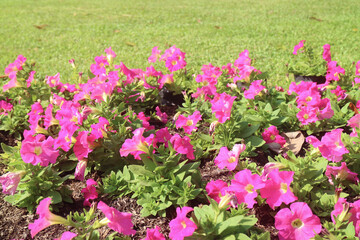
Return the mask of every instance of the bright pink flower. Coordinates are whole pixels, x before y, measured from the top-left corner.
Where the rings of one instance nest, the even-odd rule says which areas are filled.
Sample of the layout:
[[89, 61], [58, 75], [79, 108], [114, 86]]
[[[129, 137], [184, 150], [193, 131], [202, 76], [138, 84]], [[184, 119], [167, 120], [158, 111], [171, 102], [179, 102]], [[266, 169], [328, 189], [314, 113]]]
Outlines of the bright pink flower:
[[84, 195], [84, 201], [83, 205], [86, 206], [91, 206], [91, 204], [89, 200], [93, 200], [97, 198], [98, 196], [98, 194], [96, 190], [95, 186], [98, 185], [96, 181], [92, 179], [88, 179], [86, 182], [86, 184], [87, 186], [81, 190], [81, 194], [82, 192]]
[[316, 88], [311, 88], [308, 90], [302, 90], [302, 91], [298, 93], [298, 95], [296, 99], [297, 105], [298, 103], [298, 108], [305, 107], [315, 107], [319, 104], [321, 100], [321, 96], [319, 90]]
[[360, 204], [360, 200], [358, 200], [351, 204], [351, 208], [349, 212], [351, 216], [350, 217], [349, 221], [353, 223], [355, 227], [356, 236], [359, 237], [360, 237]]
[[343, 130], [344, 129], [335, 129], [330, 132], [326, 133], [322, 138], [320, 142], [316, 137], [312, 136], [307, 137], [306, 140], [309, 143], [315, 148], [319, 148], [319, 150], [324, 158], [328, 159], [330, 161], [334, 162], [338, 162], [342, 160], [342, 155], [350, 152], [345, 148], [345, 147], [341, 140], [341, 134]]
[[22, 173], [18, 172], [9, 172], [1, 176], [0, 177], [0, 182], [2, 185], [2, 191], [5, 195], [6, 194], [14, 195], [16, 191], [18, 185], [21, 179], [21, 177]]
[[160, 227], [157, 226], [153, 229], [147, 229], [146, 237], [141, 240], [166, 240], [163, 234], [158, 231], [160, 231]]
[[297, 198], [291, 190], [290, 185], [293, 179], [294, 172], [290, 171], [284, 171], [278, 172], [280, 171], [276, 168], [271, 171], [271, 172], [267, 174], [267, 179], [265, 183], [265, 187], [259, 190], [262, 198], [266, 198], [266, 201], [273, 210], [276, 206], [280, 206], [283, 203], [288, 204], [297, 200]]
[[165, 84], [170, 84], [174, 82], [173, 75], [174, 74], [167, 74], [163, 75], [160, 79], [159, 77], [158, 83], [159, 85], [159, 89], [162, 89], [163, 88]]
[[150, 125], [149, 121], [150, 119], [150, 117], [146, 117], [144, 113], [142, 112], [141, 112], [137, 114], [138, 119], [142, 121], [142, 127], [145, 128], [146, 132], [147, 131], [154, 129], [155, 129], [155, 126]]
[[148, 58], [148, 62], [151, 63], [153, 63], [157, 61], [161, 54], [161, 52], [162, 51], [158, 50], [158, 46], [154, 46], [156, 47], [153, 47], [151, 56]]
[[231, 111], [233, 103], [236, 98], [236, 96], [232, 96], [227, 94], [224, 92], [225, 93], [218, 94], [214, 97], [215, 98], [209, 102], [213, 105], [212, 106], [211, 108], [213, 113], [215, 113], [216, 119], [217, 117], [219, 123], [223, 123], [227, 120], [230, 119]]
[[329, 82], [333, 80], [335, 81], [339, 81], [340, 75], [340, 74], [345, 75], [345, 71], [341, 66], [337, 66], [337, 61], [330, 61], [332, 62], [328, 62], [327, 67], [326, 81]]
[[159, 107], [158, 105], [155, 109], [156, 110], [156, 114], [160, 119], [163, 123], [167, 123], [168, 119], [168, 114], [167, 116], [166, 112], [161, 112], [160, 108]]
[[97, 208], [101, 210], [105, 215], [106, 219], [108, 219], [104, 221], [108, 221], [108, 225], [112, 230], [116, 231], [125, 235], [132, 235], [136, 233], [136, 231], [132, 229], [133, 227], [133, 223], [131, 222], [131, 218], [132, 214], [130, 213], [124, 212], [120, 212], [116, 209], [112, 207], [107, 206], [104, 202], [100, 201], [98, 204]]
[[270, 126], [269, 128], [265, 129], [263, 133], [262, 132], [262, 136], [264, 140], [267, 144], [271, 143], [275, 143], [273, 142], [280, 144], [281, 147], [283, 147], [286, 142], [285, 138], [279, 135], [279, 131], [277, 130], [276, 126]]
[[319, 120], [317, 116], [317, 108], [307, 107], [303, 107], [300, 109], [300, 113], [299, 111], [296, 116], [303, 125], [307, 125], [310, 123], [311, 123], [315, 122]]
[[34, 165], [39, 164], [44, 167], [49, 165], [50, 163], [55, 164], [56, 160], [59, 155], [59, 151], [54, 149], [54, 140], [50, 135], [45, 141], [45, 135], [40, 134], [35, 137], [29, 136], [24, 139], [21, 146], [20, 153], [22, 158], [25, 163], [30, 163]]
[[298, 44], [294, 46], [293, 54], [296, 55], [297, 55], [298, 51], [302, 48], [304, 47], [304, 42], [307, 40], [301, 40]]
[[[234, 83], [236, 84], [237, 81], [241, 81], [240, 80], [249, 78], [252, 72], [257, 72], [255, 73], [261, 74], [261, 71], [258, 70], [251, 66], [251, 60], [249, 57], [249, 52], [246, 48], [244, 51], [239, 54], [239, 58], [235, 60], [234, 65], [236, 68], [237, 66], [237, 72], [239, 76], [236, 76], [233, 80]], [[228, 71], [231, 72], [232, 70]], [[229, 68], [231, 66], [230, 64]]]
[[58, 136], [55, 140], [54, 147], [56, 149], [60, 147], [61, 148], [66, 152], [70, 150], [73, 142], [73, 135], [79, 128], [78, 126], [72, 123], [69, 123], [66, 125], [61, 126], [61, 128], [58, 134]]
[[227, 189], [227, 191], [235, 194], [237, 198], [238, 203], [246, 203], [248, 208], [253, 208], [253, 206], [256, 202], [255, 199], [258, 195], [257, 191], [255, 190], [263, 188], [265, 185], [258, 174], [252, 174], [250, 170], [249, 169], [245, 169], [243, 170], [236, 173], [233, 180], [231, 180], [231, 184]]
[[60, 83], [60, 73], [55, 74], [57, 75], [51, 76], [46, 76], [46, 82], [49, 86], [50, 87], [57, 87]]
[[31, 107], [31, 111], [27, 114], [29, 117], [29, 118], [28, 122], [32, 125], [37, 125], [39, 120], [43, 117], [41, 115], [44, 111], [42, 107], [40, 102], [35, 102]]
[[46, 110], [45, 109], [44, 124], [45, 129], [47, 129], [51, 126], [54, 125], [58, 125], [59, 123], [59, 121], [53, 117], [53, 112], [52, 114], [53, 106], [52, 104], [49, 104]]
[[10, 89], [13, 88], [18, 87], [22, 86], [21, 85], [17, 80], [16, 72], [11, 72], [8, 77], [10, 78], [10, 81], [6, 84], [3, 86], [3, 92], [5, 92]]
[[188, 236], [192, 236], [192, 235], [197, 228], [196, 224], [185, 216], [190, 212], [193, 211], [193, 208], [184, 206], [181, 210], [178, 206], [177, 210], [176, 208], [177, 216], [175, 219], [171, 220], [169, 224], [170, 228], [170, 232], [169, 235], [170, 239], [175, 240], [182, 240], [186, 237]]
[[357, 128], [360, 128], [360, 114], [357, 114], [355, 115], [351, 118], [348, 120], [348, 122], [347, 126], [353, 127], [351, 128], [353, 129], [351, 134], [349, 135], [352, 137], [356, 137], [357, 135]]
[[210, 84], [205, 86], [196, 89], [198, 90], [194, 93], [192, 95], [193, 98], [197, 98], [201, 96], [203, 96], [205, 100], [211, 100], [211, 98], [209, 97], [217, 95], [217, 89], [215, 84]]
[[346, 90], [344, 90], [338, 85], [336, 89], [332, 90], [331, 89], [331, 93], [335, 94], [338, 98], [337, 101], [339, 101], [345, 99], [347, 97]]
[[26, 79], [27, 84], [27, 88], [29, 88], [30, 87], [33, 80], [34, 80], [34, 76], [36, 72], [37, 71], [31, 71], [29, 75], [27, 81]]
[[12, 63], [9, 64], [5, 69], [5, 75], [9, 76], [9, 74], [14, 73], [15, 73], [16, 76], [16, 73], [24, 68], [22, 68], [22, 67], [27, 59], [22, 55], [18, 55], [16, 60]]
[[164, 128], [159, 129], [156, 133], [156, 141], [162, 143], [164, 143], [165, 147], [168, 147], [168, 140], [169, 142], [172, 136], [169, 132], [167, 127], [166, 127]]
[[331, 62], [331, 56], [330, 47], [332, 47], [328, 44], [325, 44], [323, 47], [323, 59], [328, 62]]
[[51, 225], [58, 224], [67, 224], [67, 220], [64, 218], [54, 214], [50, 212], [49, 207], [50, 204], [52, 200], [51, 198], [46, 198], [42, 200], [41, 200], [37, 208], [36, 212], [39, 216], [39, 219], [35, 220], [34, 223], [30, 223], [28, 228], [31, 230], [31, 234], [32, 238], [39, 232], [47, 227]]
[[202, 119], [199, 111], [195, 111], [193, 114], [186, 117], [184, 115], [180, 115], [176, 121], [176, 123], [175, 124], [177, 129], [182, 127], [184, 130], [184, 132], [191, 135], [193, 131], [196, 131], [197, 129], [196, 124]]
[[[348, 203], [347, 202], [345, 198], [339, 198], [337, 202], [334, 206], [334, 210], [331, 213], [331, 218], [333, 223], [336, 224], [335, 217], [337, 217], [342, 213], [346, 215], [346, 214], [349, 209], [350, 204]], [[344, 212], [345, 211], [347, 212]]]
[[103, 117], [99, 117], [98, 121], [99, 121], [98, 123], [94, 124], [91, 125], [91, 129], [92, 129], [91, 133], [95, 138], [96, 139], [102, 138], [104, 137], [104, 133], [106, 133], [106, 126], [110, 125], [107, 119]]
[[1, 100], [0, 103], [0, 115], [8, 115], [9, 112], [12, 111], [13, 107], [13, 105], [4, 100]]
[[356, 64], [356, 68], [355, 73], [356, 76], [360, 76], [360, 59]]
[[172, 136], [170, 140], [170, 141], [173, 146], [174, 150], [181, 154], [186, 154], [186, 157], [191, 160], [195, 159], [194, 154], [194, 149], [190, 142], [190, 138], [187, 136], [181, 138], [179, 134], [175, 134], [177, 135]]
[[275, 226], [279, 231], [278, 235], [280, 240], [302, 240], [309, 239], [320, 233], [322, 228], [319, 217], [313, 214], [311, 210], [307, 204], [303, 202], [295, 202], [290, 205], [290, 209], [286, 208], [281, 209], [275, 216]]
[[85, 158], [88, 158], [88, 154], [92, 152], [93, 150], [97, 145], [95, 142], [95, 136], [91, 134], [92, 135], [88, 135], [89, 132], [87, 131], [82, 131], [80, 132], [79, 132], [77, 137], [76, 138], [76, 142], [73, 147], [73, 149], [74, 153], [78, 160], [81, 160]]
[[102, 55], [103, 56], [99, 56], [95, 57], [95, 61], [96, 63], [91, 65], [90, 67], [90, 71], [96, 76], [98, 76], [102, 74], [106, 74], [106, 70], [105, 66], [108, 66], [109, 64], [106, 57]]
[[318, 113], [317, 111], [317, 116], [319, 120], [328, 119], [329, 119], [334, 115], [334, 111], [332, 110], [331, 105], [330, 99], [326, 98], [322, 99], [321, 100], [317, 107]]
[[183, 52], [179, 49], [174, 46], [172, 46], [172, 47], [164, 51], [166, 52], [162, 55], [160, 60], [164, 60], [165, 61], [165, 65], [168, 69], [171, 73], [172, 72], [185, 68], [187, 64], [185, 60], [185, 53]]
[[244, 97], [247, 99], [254, 99], [261, 91], [265, 89], [265, 86], [261, 86], [262, 80], [256, 80], [254, 81], [253, 81], [248, 89], [244, 91]]
[[231, 171], [233, 171], [236, 167], [238, 163], [239, 155], [246, 149], [246, 145], [244, 144], [235, 144], [233, 147], [232, 151], [230, 151], [226, 148], [228, 147], [221, 147], [218, 156], [214, 159], [215, 163], [220, 169], [224, 169], [226, 167]]
[[143, 134], [145, 130], [144, 128], [139, 128], [134, 131], [133, 132], [134, 135], [132, 139], [126, 139], [119, 152], [122, 157], [127, 156], [129, 155], [127, 154], [131, 154], [135, 156], [135, 159], [141, 160], [140, 156], [139, 155], [141, 154], [148, 153], [149, 149], [148, 150], [148, 145], [153, 144], [154, 136], [152, 133], [148, 138], [143, 137]]
[[219, 203], [221, 199], [225, 194], [225, 191], [228, 186], [228, 184], [222, 180], [218, 179], [220, 180], [212, 181], [208, 182], [205, 189], [209, 197], [213, 199], [217, 202]]
[[357, 184], [359, 181], [358, 177], [356, 176], [359, 174], [350, 171], [347, 167], [346, 163], [342, 161], [341, 166], [342, 167], [333, 167], [328, 165], [326, 169], [325, 175], [328, 177], [330, 183], [333, 184], [331, 175], [332, 176], [336, 179], [340, 181], [343, 181], [348, 180], [353, 182]]
[[60, 238], [54, 239], [55, 240], [71, 240], [78, 235], [74, 233], [69, 231], [67, 231], [63, 233]]

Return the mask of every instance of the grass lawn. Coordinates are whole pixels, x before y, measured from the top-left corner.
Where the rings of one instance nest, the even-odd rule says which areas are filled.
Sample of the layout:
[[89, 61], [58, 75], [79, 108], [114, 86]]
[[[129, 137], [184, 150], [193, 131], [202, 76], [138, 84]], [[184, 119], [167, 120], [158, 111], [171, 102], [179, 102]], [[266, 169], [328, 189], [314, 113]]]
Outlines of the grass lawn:
[[37, 62], [38, 77], [60, 73], [64, 82], [71, 74], [72, 70], [68, 60], [74, 58], [81, 71], [86, 71], [97, 55], [104, 54], [103, 50], [111, 45], [118, 56], [117, 61], [121, 61], [131, 68], [143, 68], [148, 66], [147, 59], [153, 46], [158, 46], [162, 50], [174, 44], [186, 52], [188, 66], [195, 67], [195, 71], [200, 71], [201, 65], [211, 63], [221, 65], [234, 61], [240, 52], [247, 48], [250, 52], [250, 57], [256, 60], [253, 65], [262, 71], [268, 73], [272, 81], [284, 81], [286, 70], [285, 65], [290, 57], [294, 45], [304, 38], [320, 52], [323, 44], [330, 43], [333, 56], [333, 60], [337, 60], [341, 66], [345, 67], [355, 61], [360, 60], [360, 0], [305, 0], [301, 1], [289, 0], [260, 0], [256, 1], [244, 0], [169, 0], [165, 1], [145, 0], [123, 1], [119, 0], [76, 0], [0, 0], [1, 13], [0, 18], [0, 67], [1, 71], [20, 54]]

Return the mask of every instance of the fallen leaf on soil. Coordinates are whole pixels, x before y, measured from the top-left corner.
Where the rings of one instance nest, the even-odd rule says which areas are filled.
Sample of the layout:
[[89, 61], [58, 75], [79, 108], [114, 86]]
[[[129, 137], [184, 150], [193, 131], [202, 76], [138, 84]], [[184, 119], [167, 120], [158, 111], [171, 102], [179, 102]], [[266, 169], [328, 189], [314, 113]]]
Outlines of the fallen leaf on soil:
[[272, 143], [268, 144], [270, 149], [275, 152], [279, 154], [284, 152], [291, 151], [296, 155], [299, 153], [305, 140], [305, 138], [303, 134], [299, 131], [295, 132], [291, 132], [283, 133], [280, 135], [283, 136], [285, 138], [286, 142], [282, 148], [281, 148], [280, 144], [276, 143]]

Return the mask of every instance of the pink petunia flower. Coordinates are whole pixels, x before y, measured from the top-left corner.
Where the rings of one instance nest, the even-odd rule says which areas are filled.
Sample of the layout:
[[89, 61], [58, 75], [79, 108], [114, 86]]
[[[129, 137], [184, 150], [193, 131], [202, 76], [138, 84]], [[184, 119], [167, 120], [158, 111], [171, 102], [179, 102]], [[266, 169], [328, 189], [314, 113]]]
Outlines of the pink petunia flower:
[[331, 218], [333, 223], [336, 224], [335, 217], [338, 217], [340, 221], [348, 220], [350, 216], [350, 214], [348, 213], [350, 206], [350, 205], [345, 198], [339, 198], [337, 202], [334, 206], [334, 210], [331, 213]]
[[359, 216], [360, 208], [360, 200], [358, 200], [351, 204], [351, 208], [349, 212], [350, 216], [349, 221], [353, 223], [355, 227], [356, 236], [359, 237], [360, 237], [360, 214]]
[[252, 174], [250, 170], [249, 169], [245, 169], [243, 170], [236, 173], [233, 180], [231, 180], [231, 184], [227, 189], [228, 192], [233, 193], [236, 195], [238, 203], [246, 203], [248, 208], [253, 208], [253, 206], [256, 202], [255, 199], [258, 195], [257, 191], [255, 190], [263, 188], [265, 185], [258, 174]]
[[125, 235], [132, 235], [136, 233], [137, 232], [131, 228], [133, 228], [133, 224], [131, 220], [132, 213], [122, 212], [120, 212], [116, 209], [105, 204], [104, 202], [100, 201], [98, 204], [97, 208], [101, 210], [105, 215], [106, 218], [100, 221], [101, 222], [106, 222], [111, 229]]
[[86, 206], [91, 206], [91, 204], [89, 200], [93, 200], [97, 198], [98, 197], [98, 193], [97, 192], [95, 186], [98, 185], [96, 181], [92, 179], [88, 179], [86, 182], [86, 184], [87, 186], [81, 190], [81, 194], [82, 192], [84, 195], [84, 200], [83, 205]]
[[177, 210], [176, 208], [177, 216], [175, 219], [171, 220], [169, 224], [170, 228], [170, 232], [169, 235], [170, 239], [175, 240], [182, 240], [186, 237], [192, 235], [197, 228], [196, 224], [185, 216], [190, 212], [193, 211], [193, 208], [184, 206], [181, 210], [178, 206]]
[[112, 62], [113, 59], [116, 58], [117, 55], [116, 54], [112, 49], [110, 46], [109, 48], [108, 48], [104, 50], [106, 54], [107, 60], [110, 62]]
[[46, 198], [42, 200], [41, 200], [37, 208], [36, 212], [39, 216], [39, 219], [35, 220], [34, 223], [30, 223], [28, 227], [30, 229], [32, 238], [39, 232], [47, 227], [51, 225], [58, 224], [62, 224], [67, 225], [68, 221], [64, 218], [54, 214], [50, 212], [49, 207], [50, 204], [52, 200], [51, 198]]
[[342, 167], [336, 167], [330, 166], [328, 165], [325, 172], [325, 176], [327, 176], [331, 184], [335, 184], [332, 181], [332, 176], [340, 181], [343, 181], [348, 180], [353, 182], [357, 184], [359, 183], [358, 174], [350, 171], [347, 167], [346, 163], [342, 161], [341, 166]]
[[213, 105], [212, 106], [211, 108], [213, 113], [215, 113], [215, 117], [217, 118], [219, 123], [223, 123], [229, 119], [230, 119], [231, 112], [233, 103], [236, 98], [236, 96], [231, 96], [224, 92], [225, 93], [218, 94], [214, 97], [215, 98], [209, 102]]
[[161, 233], [160, 232], [160, 227], [157, 226], [153, 229], [147, 229], [146, 237], [141, 240], [166, 240], [163, 234]]
[[161, 54], [161, 52], [158, 48], [158, 46], [154, 46], [156, 47], [153, 47], [151, 56], [148, 58], [148, 62], [151, 63], [153, 63], [157, 61]]
[[320, 141], [315, 137], [314, 136], [310, 136], [306, 138], [306, 141], [311, 144], [314, 148], [318, 148], [324, 158], [328, 159], [330, 161], [334, 162], [338, 162], [342, 160], [342, 155], [350, 152], [345, 148], [345, 147], [341, 140], [341, 134], [343, 130], [344, 129], [336, 129], [325, 134]]
[[145, 153], [149, 153], [149, 151], [148, 146], [152, 144], [154, 146], [156, 145], [154, 141], [154, 135], [152, 134], [148, 137], [147, 138], [143, 137], [143, 134], [145, 130], [145, 128], [139, 128], [134, 131], [133, 132], [134, 135], [132, 139], [126, 139], [121, 148], [119, 152], [122, 157], [127, 156], [131, 153], [135, 158], [136, 159], [141, 160], [140, 155]]
[[54, 239], [55, 240], [72, 240], [75, 236], [76, 238], [77, 234], [69, 231], [67, 231], [63, 233], [60, 238]]
[[275, 143], [273, 142], [280, 144], [281, 147], [283, 147], [286, 142], [285, 138], [279, 135], [279, 131], [277, 130], [276, 126], [270, 126], [269, 128], [265, 129], [263, 133], [262, 132], [262, 136], [264, 140], [267, 144], [271, 143]]
[[304, 47], [304, 42], [307, 40], [301, 40], [298, 44], [294, 46], [293, 54], [296, 55], [297, 55], [298, 51], [302, 48]]
[[262, 81], [263, 80], [256, 80], [254, 81], [253, 81], [248, 89], [244, 91], [244, 97], [247, 99], [254, 99], [261, 91], [265, 89], [265, 86], [261, 85]]
[[218, 179], [220, 180], [211, 181], [208, 183], [207, 184], [205, 189], [209, 197], [213, 199], [217, 202], [219, 203], [222, 197], [225, 195], [225, 191], [228, 186], [228, 184], [222, 180]]
[[310, 123], [311, 123], [315, 122], [319, 120], [317, 116], [317, 110], [316, 108], [308, 107], [304, 107], [300, 109], [300, 110], [296, 115], [299, 120], [303, 125], [307, 125]]
[[169, 142], [172, 136], [169, 132], [167, 127], [166, 127], [164, 128], [159, 129], [156, 133], [156, 141], [160, 143], [164, 143], [165, 147], [168, 147], [168, 140]]
[[345, 71], [341, 66], [337, 66], [337, 61], [330, 61], [332, 62], [328, 62], [327, 67], [326, 81], [329, 82], [333, 80], [335, 81], [339, 81], [340, 77], [340, 74], [345, 75]]
[[217, 166], [221, 169], [223, 169], [226, 167], [231, 171], [233, 171], [236, 167], [238, 163], [239, 157], [240, 154], [246, 149], [246, 145], [244, 144], [235, 144], [233, 147], [232, 151], [230, 151], [226, 148], [228, 147], [221, 147], [218, 155], [215, 159], [214, 161]]
[[170, 141], [173, 146], [174, 150], [181, 154], [186, 154], [186, 157], [191, 160], [195, 159], [194, 153], [194, 149], [191, 143], [190, 142], [190, 138], [187, 136], [181, 138], [179, 134], [175, 134], [177, 135], [172, 136], [170, 140]]
[[290, 171], [284, 171], [278, 172], [280, 171], [276, 168], [271, 171], [271, 172], [267, 174], [267, 177], [264, 188], [260, 189], [260, 193], [262, 198], [266, 198], [266, 201], [271, 208], [275, 209], [276, 206], [280, 206], [283, 203], [288, 204], [297, 200], [297, 198], [291, 190], [290, 185], [293, 179], [294, 172]]
[[99, 56], [95, 57], [95, 64], [92, 64], [90, 67], [90, 71], [96, 76], [98, 76], [102, 74], [106, 74], [106, 70], [105, 66], [108, 66], [109, 64], [106, 57], [102, 55], [103, 56]]
[[83, 159], [79, 160], [75, 169], [75, 171], [74, 175], [76, 180], [83, 181], [84, 179], [85, 172], [87, 165], [88, 162], [87, 159]]
[[23, 172], [9, 172], [1, 176], [0, 177], [0, 182], [2, 186], [2, 191], [5, 195], [6, 194], [14, 195], [16, 191], [18, 185], [21, 179]]
[[331, 54], [330, 50], [331, 46], [329, 44], [325, 44], [323, 47], [323, 59], [328, 62], [331, 62]]
[[177, 129], [182, 127], [183, 128], [185, 133], [190, 134], [192, 134], [192, 132], [197, 130], [196, 124], [202, 119], [202, 117], [199, 111], [195, 111], [193, 114], [186, 117], [184, 115], [180, 115], [176, 121], [175, 124]]
[[73, 149], [74, 153], [78, 160], [81, 160], [85, 158], [88, 158], [88, 154], [92, 152], [98, 144], [95, 142], [95, 138], [97, 138], [93, 135], [92, 134], [88, 135], [89, 132], [87, 131], [82, 131], [80, 132], [79, 132], [77, 137], [76, 138], [76, 142], [73, 147]]
[[1, 100], [0, 103], [0, 115], [6, 115], [4, 116], [8, 115], [9, 112], [12, 111], [13, 107], [13, 105], [4, 100]]
[[98, 120], [99, 122], [91, 125], [91, 130], [92, 128], [91, 134], [94, 135], [96, 139], [98, 139], [103, 138], [106, 133], [106, 126], [110, 125], [109, 124], [109, 122], [106, 118], [102, 117], [99, 117]]
[[307, 204], [303, 202], [295, 202], [290, 205], [290, 209], [286, 208], [281, 209], [275, 216], [275, 226], [279, 231], [278, 235], [280, 240], [288, 240], [292, 239], [297, 240], [302, 240], [309, 239], [320, 233], [322, 228], [319, 217], [313, 214], [311, 210]]

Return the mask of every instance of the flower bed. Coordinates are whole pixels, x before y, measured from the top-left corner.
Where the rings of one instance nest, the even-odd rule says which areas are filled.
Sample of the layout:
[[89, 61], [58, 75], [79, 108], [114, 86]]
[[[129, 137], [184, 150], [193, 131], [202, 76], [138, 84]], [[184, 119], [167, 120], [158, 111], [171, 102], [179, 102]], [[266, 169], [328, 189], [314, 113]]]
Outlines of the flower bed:
[[[25, 221], [28, 229], [8, 231], [5, 237], [29, 239], [33, 238], [90, 239], [231, 239], [299, 239], [322, 238], [353, 239], [360, 234], [357, 212], [359, 188], [357, 174], [360, 170], [358, 130], [360, 126], [359, 104], [360, 61], [346, 71], [331, 59], [330, 46], [325, 44], [323, 58], [327, 70], [324, 83], [308, 82], [290, 83], [289, 87], [272, 86], [262, 78], [266, 75], [252, 65], [248, 50], [244, 50], [234, 62], [221, 67], [205, 64], [197, 75], [187, 65], [184, 52], [174, 46], [162, 52], [155, 46], [148, 60], [151, 65], [145, 70], [127, 68], [110, 48], [105, 50], [106, 55], [97, 56], [88, 73], [78, 73], [74, 59], [69, 61], [74, 71], [73, 78], [63, 82], [59, 73], [53, 76], [40, 77], [34, 70], [34, 65], [21, 55], [5, 69], [3, 92], [0, 102], [1, 130], [11, 135], [10, 147], [2, 142], [1, 162], [3, 174], [0, 178], [5, 201], [19, 208], [7, 207], [25, 215], [23, 208], [34, 214]], [[294, 49], [294, 55], [301, 53], [305, 46], [302, 40]]]

